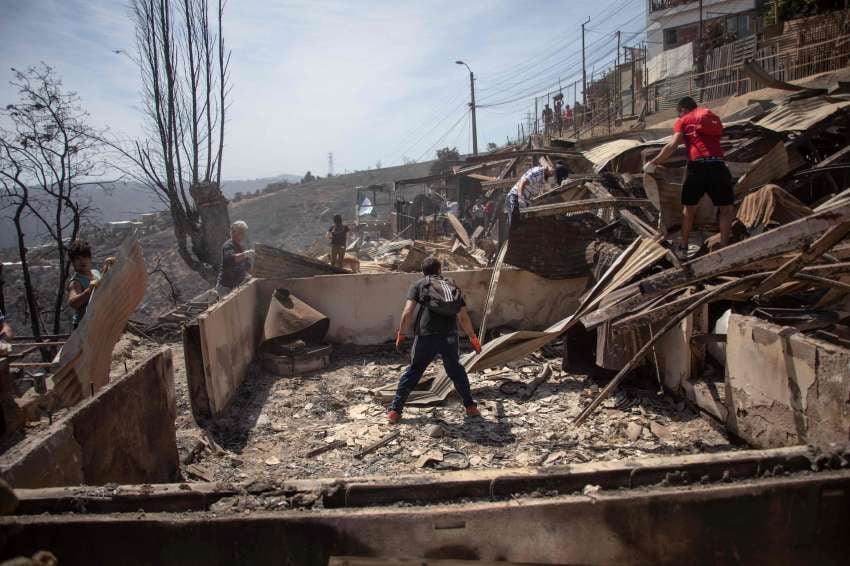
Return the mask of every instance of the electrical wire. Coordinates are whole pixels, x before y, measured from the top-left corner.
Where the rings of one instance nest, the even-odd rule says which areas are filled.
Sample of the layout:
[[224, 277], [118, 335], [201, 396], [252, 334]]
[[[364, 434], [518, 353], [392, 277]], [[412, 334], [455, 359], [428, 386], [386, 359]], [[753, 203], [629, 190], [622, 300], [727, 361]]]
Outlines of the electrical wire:
[[[523, 94], [512, 97], [508, 99], [499, 101], [480, 104], [478, 107], [492, 107], [512, 103], [531, 96], [542, 91], [552, 89], [556, 86], [560, 86], [563, 82], [559, 80], [541, 87], [542, 82], [538, 82], [533, 86], [523, 91]], [[605, 60], [616, 54], [616, 47], [612, 47], [591, 61], [589, 65], [592, 69], [595, 64]], [[599, 39], [597, 42], [591, 44], [591, 52], [596, 47], [610, 39], [610, 36]], [[633, 39], [642, 32], [638, 32], [630, 38], [627, 38], [627, 42]], [[547, 80], [552, 81], [551, 75]], [[567, 75], [567, 79], [571, 78], [571, 75]], [[550, 90], [547, 94], [554, 92]], [[569, 79], [566, 84], [570, 84]], [[569, 59], [574, 59], [574, 56]]]
[[420, 161], [429, 153], [440, 143], [454, 131], [458, 126], [469, 114], [465, 112], [451, 127], [430, 146], [417, 158], [417, 161]]
[[[568, 40], [559, 44], [547, 55], [532, 58], [519, 66], [522, 70], [516, 73], [511, 73], [511, 80], [531, 69], [537, 68], [545, 61], [557, 55], [565, 48], [570, 45], [579, 41], [581, 36], [577, 35], [572, 40]], [[601, 12], [590, 17], [593, 19], [609, 20], [622, 11], [637, 0], [628, 0], [621, 4], [614, 2], [611, 3]], [[480, 92], [484, 93], [500, 85], [505, 83], [508, 79], [498, 80], [498, 77], [505, 73], [499, 72], [487, 76], [497, 78], [496, 82], [491, 80], [487, 86], [481, 88]]]

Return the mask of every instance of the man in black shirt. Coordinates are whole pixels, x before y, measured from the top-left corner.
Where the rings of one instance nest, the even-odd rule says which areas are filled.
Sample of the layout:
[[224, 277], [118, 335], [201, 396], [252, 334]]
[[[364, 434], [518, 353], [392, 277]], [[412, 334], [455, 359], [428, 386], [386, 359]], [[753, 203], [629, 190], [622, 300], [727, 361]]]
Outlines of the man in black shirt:
[[222, 256], [221, 269], [216, 287], [217, 294], [222, 297], [240, 285], [244, 279], [250, 266], [250, 259], [254, 253], [253, 250], [244, 250], [243, 246], [245, 242], [248, 228], [246, 223], [242, 220], [233, 222], [231, 226], [231, 238], [222, 245]]
[[446, 282], [454, 283], [441, 277], [441, 264], [438, 259], [430, 257], [423, 260], [422, 269], [424, 277], [413, 284], [409, 289], [396, 340], [396, 347], [399, 348], [405, 337], [403, 331], [408, 328], [417, 304], [420, 304], [414, 325], [414, 341], [411, 356], [411, 362], [400, 378], [396, 394], [388, 412], [388, 420], [393, 425], [400, 420], [403, 407], [410, 393], [418, 383], [426, 369], [437, 354], [441, 355], [446, 373], [453, 383], [456, 390], [460, 395], [468, 416], [478, 416], [480, 413], [471, 395], [468, 375], [459, 360], [458, 324], [469, 337], [472, 345], [476, 352], [481, 352], [481, 345], [476, 335], [462, 296], [459, 297], [460, 309], [456, 315], [449, 316], [438, 314], [424, 304], [428, 285], [441, 285]]

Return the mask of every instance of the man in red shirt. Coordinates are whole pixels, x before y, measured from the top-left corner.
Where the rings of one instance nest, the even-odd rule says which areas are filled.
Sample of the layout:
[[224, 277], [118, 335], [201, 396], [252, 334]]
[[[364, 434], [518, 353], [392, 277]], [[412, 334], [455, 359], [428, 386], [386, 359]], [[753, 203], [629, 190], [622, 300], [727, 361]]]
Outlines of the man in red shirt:
[[650, 174], [676, 151], [680, 143], [684, 143], [687, 151], [687, 167], [685, 180], [682, 188], [681, 201], [683, 205], [683, 218], [679, 248], [687, 251], [688, 239], [693, 227], [697, 204], [704, 194], [708, 194], [714, 204], [718, 209], [718, 220], [721, 236], [721, 247], [728, 244], [735, 213], [732, 177], [724, 161], [720, 141], [723, 131], [723, 126], [719, 118], [707, 108], [698, 108], [696, 102], [690, 97], [684, 97], [677, 104], [679, 117], [674, 126], [674, 135], [670, 142], [664, 146], [659, 154], [645, 165], [644, 171]]

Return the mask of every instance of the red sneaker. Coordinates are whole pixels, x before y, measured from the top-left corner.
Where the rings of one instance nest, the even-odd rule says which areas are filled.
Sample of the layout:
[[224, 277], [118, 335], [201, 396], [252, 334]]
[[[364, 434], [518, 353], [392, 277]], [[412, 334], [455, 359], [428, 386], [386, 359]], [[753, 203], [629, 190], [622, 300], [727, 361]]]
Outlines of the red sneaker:
[[477, 405], [472, 405], [467, 407], [466, 408], [466, 415], [469, 417], [477, 417], [481, 415]]
[[387, 414], [387, 417], [389, 424], [396, 424], [400, 421], [401, 415], [402, 414], [395, 410], [389, 410]]

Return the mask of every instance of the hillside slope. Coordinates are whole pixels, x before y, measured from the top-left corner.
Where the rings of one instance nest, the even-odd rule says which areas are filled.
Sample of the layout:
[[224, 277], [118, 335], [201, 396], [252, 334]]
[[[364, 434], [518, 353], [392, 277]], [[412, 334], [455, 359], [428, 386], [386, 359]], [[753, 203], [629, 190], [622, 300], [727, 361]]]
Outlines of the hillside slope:
[[431, 162], [426, 162], [366, 171], [325, 178], [305, 184], [291, 185], [272, 193], [230, 204], [230, 216], [232, 220], [242, 219], [249, 224], [251, 241], [279, 246], [291, 251], [301, 251], [323, 236], [329, 225], [333, 214], [342, 214], [345, 222], [352, 223], [355, 203], [354, 187], [385, 183], [391, 185], [393, 181], [428, 175]]

